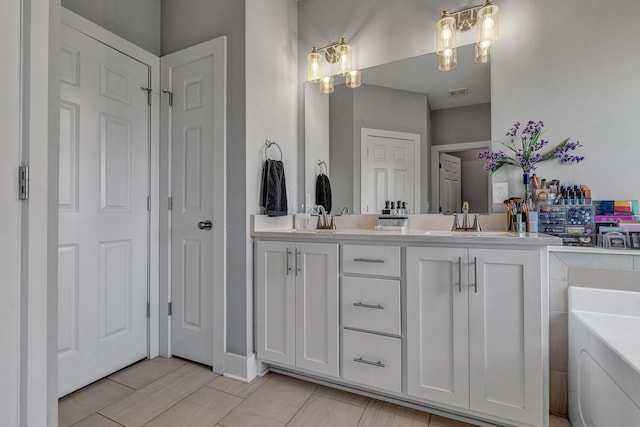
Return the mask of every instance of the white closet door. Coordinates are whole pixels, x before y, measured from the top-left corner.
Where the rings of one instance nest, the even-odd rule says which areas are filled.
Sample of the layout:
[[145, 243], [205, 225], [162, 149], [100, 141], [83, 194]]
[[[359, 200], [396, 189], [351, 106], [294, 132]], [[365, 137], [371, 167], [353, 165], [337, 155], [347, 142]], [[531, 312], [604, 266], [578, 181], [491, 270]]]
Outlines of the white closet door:
[[58, 318], [59, 395], [64, 395], [147, 356], [148, 244], [149, 107], [146, 93], [139, 88], [149, 86], [149, 70], [147, 66], [61, 23], [61, 63], [59, 210], [59, 313]]
[[440, 202], [440, 213], [447, 214], [458, 212], [461, 208], [461, 158], [445, 153], [440, 153], [440, 188], [439, 192]]
[[[223, 309], [214, 311], [214, 307], [223, 306], [224, 295], [225, 241], [225, 159], [225, 38], [218, 38], [162, 58], [163, 86], [171, 90], [171, 105], [169, 109], [171, 160], [171, 195], [173, 201], [171, 215], [171, 297], [172, 307], [171, 330], [171, 354], [213, 366], [217, 371], [222, 369], [221, 355], [223, 351]], [[169, 102], [165, 96], [162, 103]]]

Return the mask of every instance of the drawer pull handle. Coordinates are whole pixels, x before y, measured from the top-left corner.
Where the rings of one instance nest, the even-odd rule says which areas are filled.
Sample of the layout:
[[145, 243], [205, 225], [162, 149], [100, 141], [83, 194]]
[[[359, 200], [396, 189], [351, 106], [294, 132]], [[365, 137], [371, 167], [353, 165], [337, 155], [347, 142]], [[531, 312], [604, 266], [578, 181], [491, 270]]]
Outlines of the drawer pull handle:
[[384, 309], [384, 306], [379, 304], [367, 304], [360, 302], [356, 302], [352, 304], [355, 307], [359, 307], [376, 309], [380, 309], [380, 310]]
[[361, 357], [357, 358], [354, 358], [353, 361], [355, 362], [362, 363], [366, 364], [383, 368], [385, 367], [385, 364], [380, 361], [375, 362], [364, 359]]
[[373, 263], [378, 263], [382, 264], [386, 262], [382, 259], [376, 259], [358, 258], [354, 258], [353, 260], [354, 262]]

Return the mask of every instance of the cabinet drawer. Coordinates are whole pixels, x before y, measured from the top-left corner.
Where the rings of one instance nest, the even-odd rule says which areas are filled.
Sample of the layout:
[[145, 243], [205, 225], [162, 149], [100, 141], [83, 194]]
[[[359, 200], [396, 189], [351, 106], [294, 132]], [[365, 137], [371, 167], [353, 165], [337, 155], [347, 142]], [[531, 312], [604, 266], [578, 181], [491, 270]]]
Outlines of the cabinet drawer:
[[397, 246], [376, 246], [354, 245], [344, 245], [343, 250], [343, 272], [348, 273], [400, 277], [400, 248]]
[[349, 327], [399, 335], [401, 334], [400, 319], [400, 280], [394, 280], [354, 277], [343, 277], [342, 309], [343, 321], [344, 326]]
[[401, 342], [400, 338], [395, 338], [348, 330], [343, 330], [343, 379], [378, 388], [401, 393]]

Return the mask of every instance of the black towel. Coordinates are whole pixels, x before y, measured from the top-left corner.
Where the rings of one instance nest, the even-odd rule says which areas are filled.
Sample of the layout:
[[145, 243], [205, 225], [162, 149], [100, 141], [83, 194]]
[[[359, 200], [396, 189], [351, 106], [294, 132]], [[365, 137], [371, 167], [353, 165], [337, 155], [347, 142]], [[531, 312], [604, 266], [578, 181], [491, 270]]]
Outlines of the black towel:
[[283, 162], [269, 159], [264, 162], [263, 167], [261, 197], [260, 204], [265, 210], [267, 215], [272, 216], [284, 216], [288, 214], [288, 208], [286, 190], [286, 185]]
[[317, 176], [316, 187], [316, 205], [322, 205], [328, 214], [330, 213], [332, 208], [332, 195], [330, 181], [328, 176], [324, 174], [320, 174]]

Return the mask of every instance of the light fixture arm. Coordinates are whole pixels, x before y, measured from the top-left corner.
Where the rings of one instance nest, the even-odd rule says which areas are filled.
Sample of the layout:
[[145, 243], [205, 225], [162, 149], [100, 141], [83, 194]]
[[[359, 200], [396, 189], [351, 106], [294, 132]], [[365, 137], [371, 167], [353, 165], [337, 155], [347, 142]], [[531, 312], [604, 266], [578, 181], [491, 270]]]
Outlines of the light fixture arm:
[[346, 44], [346, 39], [341, 37], [340, 41], [331, 44], [320, 48], [312, 48], [319, 52], [324, 50], [326, 61], [332, 64], [337, 63], [339, 56], [336, 50], [336, 47]]
[[492, 0], [486, 0], [480, 5], [472, 6], [452, 12], [444, 11], [442, 16], [451, 16], [455, 18], [456, 24], [456, 30], [460, 32], [464, 32], [474, 28], [477, 22], [477, 11], [484, 7], [492, 4]]

